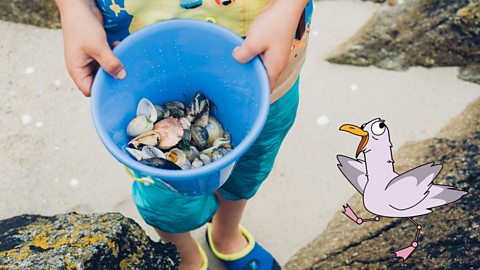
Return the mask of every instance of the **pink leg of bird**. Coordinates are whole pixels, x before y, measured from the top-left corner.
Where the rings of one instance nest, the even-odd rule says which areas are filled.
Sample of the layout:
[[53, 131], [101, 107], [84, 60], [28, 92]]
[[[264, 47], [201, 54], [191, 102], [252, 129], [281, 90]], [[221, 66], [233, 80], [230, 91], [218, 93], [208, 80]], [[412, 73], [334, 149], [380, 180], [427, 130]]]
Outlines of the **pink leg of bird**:
[[343, 213], [348, 217], [355, 222], [360, 225], [361, 224], [365, 221], [378, 221], [380, 220], [379, 216], [375, 216], [374, 218], [367, 219], [363, 219], [357, 216], [347, 203], [345, 206], [343, 206], [344, 209], [342, 213]]
[[395, 252], [396, 256], [402, 258], [404, 262], [418, 246], [418, 240], [419, 234], [422, 228], [422, 226], [417, 223], [411, 218], [408, 219], [416, 226], [416, 234], [415, 241], [413, 241], [411, 245]]

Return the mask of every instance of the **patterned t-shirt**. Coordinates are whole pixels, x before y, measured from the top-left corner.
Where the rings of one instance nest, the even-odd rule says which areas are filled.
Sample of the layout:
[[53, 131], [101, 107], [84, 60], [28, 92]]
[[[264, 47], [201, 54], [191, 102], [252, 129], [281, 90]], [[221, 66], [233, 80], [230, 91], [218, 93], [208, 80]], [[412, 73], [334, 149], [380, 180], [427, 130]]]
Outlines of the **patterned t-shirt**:
[[[227, 28], [241, 36], [246, 36], [250, 25], [254, 20], [270, 2], [270, 0], [95, 0], [103, 16], [104, 25], [110, 45], [115, 41], [120, 41], [130, 34], [143, 27], [161, 21], [176, 18], [185, 18], [196, 19], [218, 24]], [[300, 21], [292, 49], [291, 61], [278, 80], [277, 86], [272, 95], [272, 102], [282, 96], [295, 82], [305, 59], [305, 52], [308, 41], [308, 32], [313, 5], [312, 0], [310, 0]]]

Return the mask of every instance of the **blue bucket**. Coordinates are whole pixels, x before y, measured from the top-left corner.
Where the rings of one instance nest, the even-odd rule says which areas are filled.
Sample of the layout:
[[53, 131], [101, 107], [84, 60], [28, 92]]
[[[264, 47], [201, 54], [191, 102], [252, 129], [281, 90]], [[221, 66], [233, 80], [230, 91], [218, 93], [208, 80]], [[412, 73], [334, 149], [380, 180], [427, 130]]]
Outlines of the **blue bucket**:
[[[115, 80], [101, 68], [96, 75], [92, 88], [91, 108], [95, 127], [101, 140], [109, 152], [137, 179], [142, 179], [155, 184], [164, 184], [174, 191], [186, 195], [199, 195], [212, 192], [220, 187], [228, 178], [236, 162], [251, 146], [260, 133], [268, 115], [270, 95], [267, 73], [262, 63], [258, 57], [246, 64], [239, 64], [232, 56], [232, 50], [243, 42], [242, 38], [222, 27], [201, 21], [179, 19], [157, 23], [144, 28], [130, 35], [115, 48], [114, 52], [123, 63], [127, 71], [127, 77], [123, 80]], [[232, 143], [235, 148], [223, 158], [205, 166], [188, 170], [176, 171], [155, 168], [139, 163], [126, 152], [125, 148], [130, 139], [126, 133], [126, 128], [130, 120], [135, 117], [136, 107], [140, 99], [147, 98], [155, 104], [161, 104], [176, 100], [188, 104], [199, 90], [216, 105], [212, 113], [232, 135]]]

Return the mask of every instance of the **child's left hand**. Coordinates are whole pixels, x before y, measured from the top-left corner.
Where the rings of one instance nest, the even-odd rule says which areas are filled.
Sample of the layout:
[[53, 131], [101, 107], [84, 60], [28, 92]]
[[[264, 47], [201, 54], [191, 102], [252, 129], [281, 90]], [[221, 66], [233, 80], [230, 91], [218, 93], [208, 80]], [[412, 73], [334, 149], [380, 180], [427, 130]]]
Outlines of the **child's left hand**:
[[274, 0], [255, 20], [251, 25], [244, 43], [240, 46], [234, 49], [233, 55], [236, 60], [241, 63], [246, 63], [253, 59], [255, 56], [260, 55], [267, 70], [270, 82], [271, 92], [274, 88], [278, 78], [288, 63], [292, 47], [294, 36], [301, 16], [308, 1], [304, 0], [299, 1], [283, 0]]

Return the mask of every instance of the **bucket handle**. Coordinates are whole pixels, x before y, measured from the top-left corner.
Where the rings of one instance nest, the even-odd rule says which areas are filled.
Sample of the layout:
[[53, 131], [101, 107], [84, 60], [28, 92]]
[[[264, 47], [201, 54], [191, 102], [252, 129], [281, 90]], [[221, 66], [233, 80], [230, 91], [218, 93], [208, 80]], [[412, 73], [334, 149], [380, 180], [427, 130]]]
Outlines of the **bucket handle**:
[[140, 178], [136, 177], [131, 169], [125, 166], [124, 167], [124, 168], [128, 175], [134, 180], [146, 184], [144, 183], [154, 184], [154, 180], [153, 180], [150, 178], [146, 177]]

